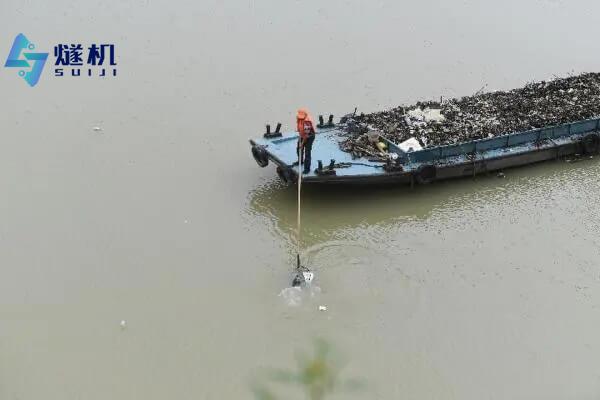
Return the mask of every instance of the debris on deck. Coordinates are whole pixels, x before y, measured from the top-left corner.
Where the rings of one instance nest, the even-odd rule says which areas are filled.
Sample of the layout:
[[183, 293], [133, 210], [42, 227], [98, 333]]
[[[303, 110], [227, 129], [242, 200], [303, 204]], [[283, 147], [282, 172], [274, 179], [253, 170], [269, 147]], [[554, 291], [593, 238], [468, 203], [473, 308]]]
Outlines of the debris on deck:
[[586, 73], [580, 75], [528, 84], [524, 87], [505, 92], [499, 91], [434, 102], [419, 102], [410, 106], [400, 106], [387, 111], [357, 115], [348, 115], [342, 119], [346, 137], [340, 143], [340, 148], [356, 157], [385, 158], [366, 133], [375, 130], [380, 131], [388, 139], [395, 143], [400, 143], [415, 137], [424, 148], [498, 136], [507, 133], [518, 132], [593, 118], [600, 115], [600, 73]]

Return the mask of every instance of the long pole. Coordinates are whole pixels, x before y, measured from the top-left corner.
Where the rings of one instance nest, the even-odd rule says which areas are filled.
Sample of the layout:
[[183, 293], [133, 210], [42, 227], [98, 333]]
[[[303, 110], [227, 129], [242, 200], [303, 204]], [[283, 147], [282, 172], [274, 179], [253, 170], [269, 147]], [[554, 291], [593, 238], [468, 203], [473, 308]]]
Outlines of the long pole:
[[303, 144], [301, 138], [299, 143], [298, 158], [298, 173], [297, 204], [297, 268], [299, 271], [301, 267], [300, 260], [301, 236], [301, 194], [302, 172]]

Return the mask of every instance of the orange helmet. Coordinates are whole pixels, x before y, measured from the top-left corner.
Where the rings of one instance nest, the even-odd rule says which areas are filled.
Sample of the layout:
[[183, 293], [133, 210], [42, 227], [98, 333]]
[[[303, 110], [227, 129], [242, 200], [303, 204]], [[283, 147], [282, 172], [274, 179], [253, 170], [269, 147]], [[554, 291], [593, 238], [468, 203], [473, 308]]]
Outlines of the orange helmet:
[[306, 109], [300, 108], [297, 112], [297, 119], [305, 119], [308, 115], [308, 113]]

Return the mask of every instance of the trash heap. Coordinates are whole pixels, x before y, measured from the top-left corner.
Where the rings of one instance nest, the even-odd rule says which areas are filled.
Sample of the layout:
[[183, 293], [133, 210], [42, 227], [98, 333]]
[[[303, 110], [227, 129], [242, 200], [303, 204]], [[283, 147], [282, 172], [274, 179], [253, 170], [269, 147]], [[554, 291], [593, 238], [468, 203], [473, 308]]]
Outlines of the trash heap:
[[440, 102], [419, 102], [410, 106], [400, 106], [387, 111], [357, 115], [349, 115], [343, 118], [343, 126], [346, 133], [340, 144], [341, 149], [352, 154], [356, 157], [383, 157], [368, 140], [367, 132], [377, 130], [393, 142], [400, 143], [412, 137], [416, 138], [424, 148], [457, 143], [561, 124], [600, 116], [600, 73], [586, 73], [580, 75], [528, 84], [524, 87], [508, 91], [481, 93], [456, 99], [444, 100]]

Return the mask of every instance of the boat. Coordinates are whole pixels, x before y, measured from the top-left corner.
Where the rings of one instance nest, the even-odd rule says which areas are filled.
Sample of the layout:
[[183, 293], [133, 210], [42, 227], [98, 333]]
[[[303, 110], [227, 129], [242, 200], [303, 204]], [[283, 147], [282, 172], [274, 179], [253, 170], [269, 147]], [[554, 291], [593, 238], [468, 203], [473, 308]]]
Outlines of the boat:
[[[378, 140], [385, 143], [387, 159], [375, 159], [366, 157], [358, 157], [341, 149], [340, 144], [347, 133], [342, 124], [334, 124], [331, 115], [328, 123], [319, 123], [312, 151], [312, 171], [302, 176], [302, 183], [308, 185], [359, 184], [391, 184], [406, 185], [427, 184], [441, 180], [473, 176], [525, 165], [577, 155], [593, 156], [600, 151], [600, 118], [575, 121], [569, 123], [448, 145], [430, 147], [413, 151], [393, 142], [380, 133]], [[278, 176], [286, 183], [293, 184], [298, 178], [298, 161], [296, 149], [298, 137], [297, 132], [280, 132], [280, 123], [275, 132], [270, 132], [269, 126], [263, 137], [250, 140], [252, 155], [260, 167], [266, 167], [270, 162], [275, 165]]]

